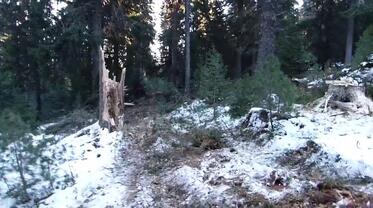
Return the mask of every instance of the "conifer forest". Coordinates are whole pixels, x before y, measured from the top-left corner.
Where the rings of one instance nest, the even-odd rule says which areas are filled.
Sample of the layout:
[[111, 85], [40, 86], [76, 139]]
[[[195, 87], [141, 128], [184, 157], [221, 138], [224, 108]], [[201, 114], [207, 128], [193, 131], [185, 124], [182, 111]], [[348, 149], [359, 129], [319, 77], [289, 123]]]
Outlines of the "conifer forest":
[[373, 0], [0, 0], [0, 208], [226, 208], [267, 207], [302, 208], [327, 207], [373, 208]]

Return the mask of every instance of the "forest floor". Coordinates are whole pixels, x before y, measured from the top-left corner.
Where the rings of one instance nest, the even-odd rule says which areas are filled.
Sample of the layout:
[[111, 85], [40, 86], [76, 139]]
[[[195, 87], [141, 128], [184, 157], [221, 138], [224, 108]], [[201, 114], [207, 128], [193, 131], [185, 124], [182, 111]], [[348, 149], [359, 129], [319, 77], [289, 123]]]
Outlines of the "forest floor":
[[[54, 146], [49, 148], [49, 152], [62, 152], [57, 158], [57, 164], [53, 170], [61, 178], [66, 171], [73, 177], [73, 182], [65, 187], [53, 191], [49, 197], [39, 202], [39, 207], [203, 207], [370, 207], [373, 201], [373, 116], [344, 113], [333, 109], [326, 113], [316, 112], [303, 106], [290, 118], [275, 120], [273, 124], [274, 130], [270, 135], [254, 137], [246, 132], [242, 124], [246, 117], [236, 119], [229, 116], [227, 107], [218, 107], [215, 111], [200, 101], [193, 101], [165, 115], [159, 114], [155, 105], [141, 104], [127, 109], [123, 132], [109, 132], [100, 128], [96, 123], [82, 129], [71, 135], [49, 131], [55, 124], [45, 125], [35, 138], [55, 136], [58, 140]], [[5, 185], [0, 183], [0, 207], [11, 207], [15, 200], [4, 197]], [[218, 136], [207, 129], [219, 129]], [[40, 187], [36, 185], [31, 189], [37, 192]], [[29, 204], [23, 207], [34, 206]]]

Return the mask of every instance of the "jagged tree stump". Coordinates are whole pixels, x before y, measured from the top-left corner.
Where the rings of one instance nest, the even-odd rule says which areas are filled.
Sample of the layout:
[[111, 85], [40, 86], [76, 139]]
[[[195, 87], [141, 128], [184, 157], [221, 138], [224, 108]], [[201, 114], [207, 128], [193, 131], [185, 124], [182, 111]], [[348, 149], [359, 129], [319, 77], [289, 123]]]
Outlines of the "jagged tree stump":
[[100, 47], [100, 59], [99, 57], [100, 65], [100, 90], [99, 95], [100, 99], [99, 108], [100, 112], [99, 113], [99, 122], [101, 127], [105, 127], [112, 131], [117, 130], [121, 127], [122, 123], [122, 118], [125, 104], [124, 100], [125, 94], [125, 88], [124, 84], [125, 78], [125, 70], [122, 71], [120, 82], [116, 82], [116, 81], [109, 78], [109, 72], [106, 68], [105, 63], [103, 50]]
[[343, 111], [365, 114], [373, 114], [373, 104], [372, 100], [365, 96], [365, 91], [364, 87], [358, 85], [357, 83], [350, 79], [345, 79], [341, 80], [335, 80], [325, 81], [328, 86], [328, 90], [325, 96], [317, 101], [317, 109], [324, 107], [324, 111], [327, 111], [328, 106], [339, 109]]

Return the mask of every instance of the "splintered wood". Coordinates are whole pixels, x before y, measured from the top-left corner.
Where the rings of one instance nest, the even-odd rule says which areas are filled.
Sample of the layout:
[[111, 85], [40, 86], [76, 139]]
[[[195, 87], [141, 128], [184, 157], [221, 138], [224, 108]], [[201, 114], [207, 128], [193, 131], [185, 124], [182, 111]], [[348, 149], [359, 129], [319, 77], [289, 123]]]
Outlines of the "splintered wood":
[[109, 78], [109, 72], [106, 68], [105, 63], [103, 50], [100, 48], [100, 107], [99, 105], [100, 111], [100, 125], [103, 127], [107, 127], [110, 131], [117, 130], [121, 127], [122, 123], [121, 121], [122, 119], [124, 108], [125, 102], [124, 104], [125, 90], [124, 82], [125, 80], [125, 70], [122, 71], [120, 82], [116, 82], [116, 81]]
[[341, 80], [330, 80], [325, 82], [328, 86], [328, 90], [324, 97], [317, 100], [317, 104], [316, 109], [324, 108], [324, 112], [327, 112], [328, 106], [333, 108], [337, 108], [343, 111], [364, 114], [373, 114], [373, 104], [372, 100], [365, 96], [365, 91], [364, 87], [360, 86], [353, 80], [348, 78]]

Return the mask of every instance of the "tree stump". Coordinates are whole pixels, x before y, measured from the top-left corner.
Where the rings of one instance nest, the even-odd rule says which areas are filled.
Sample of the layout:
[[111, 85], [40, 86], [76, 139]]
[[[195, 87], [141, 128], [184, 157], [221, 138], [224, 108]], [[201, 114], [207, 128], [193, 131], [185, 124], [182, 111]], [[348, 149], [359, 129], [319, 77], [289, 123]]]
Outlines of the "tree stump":
[[333, 108], [337, 108], [343, 111], [365, 114], [373, 114], [373, 101], [365, 96], [365, 91], [364, 87], [358, 85], [358, 83], [352, 79], [347, 78], [339, 80], [330, 80], [325, 82], [328, 86], [328, 90], [324, 97], [318, 100], [317, 99], [317, 104], [316, 109], [324, 108], [324, 112], [326, 112], [329, 106]]
[[122, 71], [120, 82], [116, 82], [116, 81], [109, 78], [109, 71], [106, 69], [103, 50], [100, 47], [100, 92], [99, 111], [100, 109], [99, 116], [99, 122], [101, 127], [106, 127], [111, 131], [118, 130], [122, 125], [122, 115], [123, 117], [125, 102], [124, 104], [125, 90], [124, 82], [125, 80], [125, 70]]

